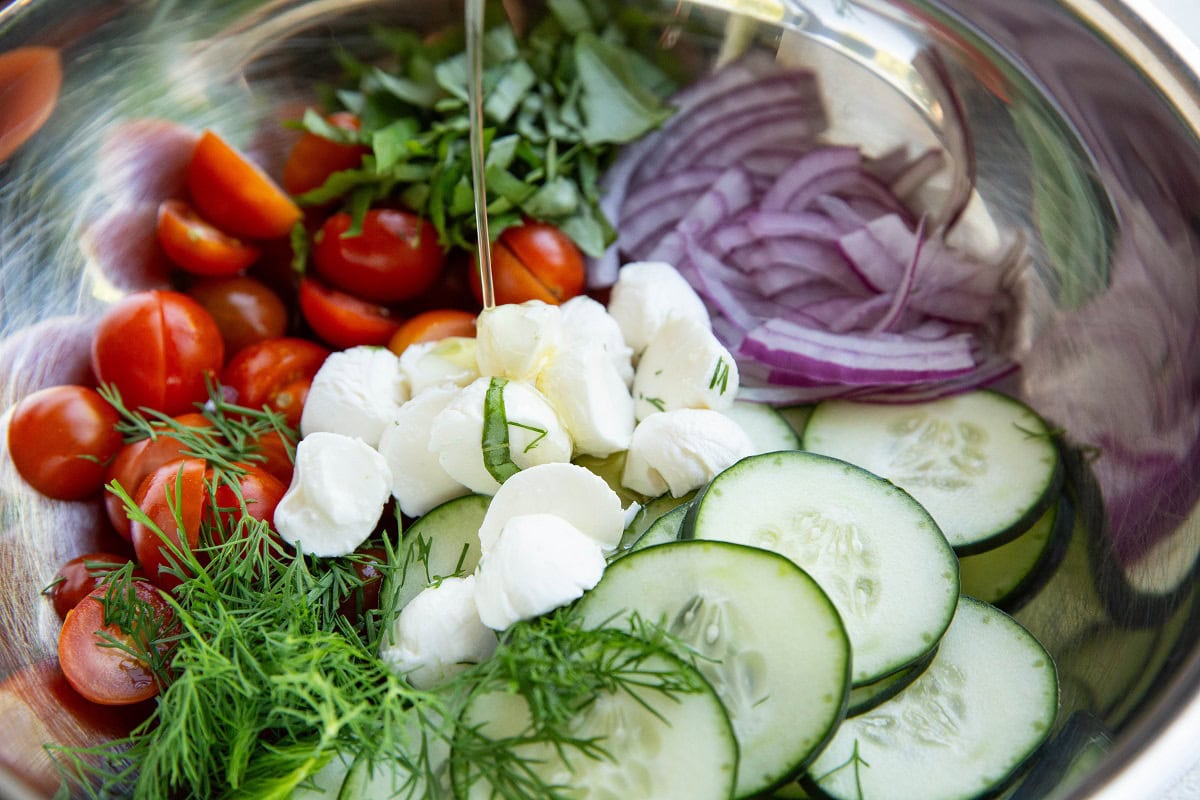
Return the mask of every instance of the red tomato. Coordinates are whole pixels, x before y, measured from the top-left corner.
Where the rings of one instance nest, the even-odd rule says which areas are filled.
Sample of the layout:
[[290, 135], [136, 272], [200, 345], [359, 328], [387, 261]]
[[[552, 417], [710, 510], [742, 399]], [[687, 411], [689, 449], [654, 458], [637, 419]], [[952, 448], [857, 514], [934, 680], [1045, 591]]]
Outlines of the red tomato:
[[298, 427], [305, 400], [312, 380], [329, 353], [328, 349], [307, 340], [295, 338], [275, 338], [253, 344], [238, 352], [230, 361], [221, 375], [222, 385], [231, 391], [231, 402], [256, 410], [265, 406], [283, 414], [291, 427]]
[[69, 560], [58, 570], [54, 580], [45, 592], [52, 600], [56, 612], [62, 618], [87, 595], [95, 589], [99, 580], [109, 573], [129, 562], [127, 557], [105, 552], [97, 552], [83, 555]]
[[27, 482], [44, 495], [61, 500], [82, 499], [99, 491], [103, 483], [106, 465], [122, 447], [122, 437], [114, 428], [119, 419], [115, 410], [94, 390], [82, 386], [66, 385], [43, 389], [27, 396], [15, 406], [8, 426], [7, 445], [15, 467]]
[[288, 437], [286, 441], [283, 435], [275, 431], [269, 431], [257, 437], [254, 453], [261, 457], [261, 461], [256, 462], [261, 468], [275, 477], [285, 486], [290, 485], [294, 470], [294, 451], [296, 443], [294, 437]]
[[360, 235], [344, 235], [351, 226], [351, 215], [339, 212], [328, 219], [314, 237], [313, 264], [318, 275], [334, 287], [363, 299], [379, 303], [394, 303], [417, 297], [433, 285], [441, 273], [445, 258], [433, 225], [413, 214], [397, 209], [372, 209], [365, 214]]
[[206, 376], [216, 374], [224, 362], [224, 347], [218, 327], [210, 314], [194, 300], [180, 293], [160, 290], [150, 290], [129, 295], [108, 309], [99, 322], [92, 345], [92, 365], [99, 382], [114, 384], [128, 409], [145, 407], [174, 415], [189, 411], [207, 399]]
[[379, 597], [383, 579], [383, 573], [380, 567], [386, 563], [386, 551], [379, 547], [371, 547], [358, 552], [352, 560], [353, 569], [362, 583], [361, 587], [352, 592], [338, 607], [341, 614], [352, 619], [357, 619], [361, 614], [379, 607]]
[[[496, 304], [519, 303], [534, 299], [557, 305], [582, 293], [585, 288], [586, 275], [584, 257], [574, 242], [557, 228], [545, 223], [530, 222], [520, 226], [506, 229], [491, 247], [493, 283]], [[482, 303], [481, 281], [477, 269], [471, 269], [469, 276], [472, 290], [477, 300]]]
[[53, 112], [58, 99], [63, 77], [61, 57], [57, 49], [40, 46], [28, 46], [13, 49], [0, 55], [0, 97], [5, 98], [0, 105], [0, 162], [4, 161], [21, 145], [40, 129]]
[[104, 625], [107, 587], [101, 586], [83, 598], [65, 617], [58, 643], [59, 660], [64, 674], [73, 688], [90, 701], [106, 705], [126, 705], [140, 702], [156, 695], [159, 689], [158, 683], [150, 667], [121, 648], [108, 645], [104, 633], [139, 649], [155, 648], [164, 653], [169, 644], [156, 645], [154, 639], [170, 634], [173, 623], [173, 611], [159, 590], [145, 580], [134, 580], [132, 584], [137, 601], [145, 605], [147, 613], [157, 622], [154, 634], [141, 633], [146, 639], [135, 642], [133, 632], [124, 631], [115, 625]]
[[187, 183], [192, 201], [202, 216], [218, 228], [232, 235], [254, 239], [270, 239], [286, 236], [302, 216], [301, 210], [291, 199], [264, 171], [210, 129], [202, 133], [188, 166]]
[[436, 341], [452, 336], [465, 337], [474, 337], [476, 314], [456, 309], [439, 309], [421, 313], [413, 317], [403, 324], [390, 339], [388, 346], [391, 351], [399, 355], [410, 345], [418, 343]]
[[401, 323], [386, 306], [377, 305], [331, 288], [313, 278], [304, 278], [300, 283], [299, 300], [301, 311], [306, 321], [318, 337], [334, 347], [341, 349], [362, 345], [384, 346], [399, 328]]
[[131, 526], [131, 539], [139, 562], [150, 580], [165, 589], [172, 589], [183, 583], [177, 572], [187, 570], [183, 557], [173, 551], [173, 547], [182, 550], [196, 548], [200, 542], [200, 525], [206, 509], [208, 468], [205, 460], [196, 458], [185, 458], [166, 463], [149, 474], [139, 489], [136, 498], [139, 508], [157, 527], [157, 531], [134, 519]]
[[220, 515], [220, 527], [212, 529], [215, 535], [222, 533], [229, 534], [237, 531], [238, 521], [246, 515], [255, 520], [272, 522], [275, 509], [288, 487], [265, 469], [253, 465], [241, 464], [244, 474], [239, 476], [236, 490], [230, 483], [223, 481], [218, 482], [211, 503], [205, 513], [205, 520], [211, 524]]
[[215, 278], [199, 281], [186, 292], [212, 315], [221, 333], [227, 354], [235, 354], [248, 345], [264, 340], [284, 336], [287, 324], [287, 309], [282, 299], [264, 284], [250, 277], [238, 276], [225, 278]]
[[[162, 433], [153, 439], [144, 439], [124, 446], [108, 468], [105, 478], [106, 485], [116, 482], [134, 499], [147, 476], [162, 465], [185, 457], [184, 446], [177, 438]], [[131, 529], [124, 502], [113, 493], [109, 492], [105, 495], [106, 510], [116, 532], [127, 540], [131, 540]], [[189, 427], [208, 428], [213, 425], [209, 419], [198, 413], [188, 413], [173, 418], [180, 424]]]
[[224, 233], [203, 219], [185, 201], [170, 199], [159, 205], [156, 233], [160, 244], [170, 260], [184, 270], [196, 275], [214, 277], [234, 276], [251, 265], [259, 258], [261, 250], [254, 245]]
[[[365, 147], [342, 144], [306, 131], [293, 146], [283, 168], [282, 177], [283, 187], [291, 194], [298, 195], [319, 187], [335, 172], [352, 169], [360, 166], [363, 156], [370, 151]], [[326, 119], [336, 127], [349, 131], [358, 131], [360, 127], [359, 118], [348, 112], [336, 112]]]

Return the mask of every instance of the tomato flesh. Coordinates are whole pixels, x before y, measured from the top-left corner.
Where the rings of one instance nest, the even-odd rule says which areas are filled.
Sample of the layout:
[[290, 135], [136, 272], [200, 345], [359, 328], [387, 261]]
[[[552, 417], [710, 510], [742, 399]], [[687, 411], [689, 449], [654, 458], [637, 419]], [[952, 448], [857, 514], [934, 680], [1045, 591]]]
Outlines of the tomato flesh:
[[299, 293], [299, 304], [305, 320], [319, 338], [334, 347], [340, 349], [363, 345], [384, 346], [400, 327], [401, 322], [388, 307], [375, 304], [332, 288], [313, 278], [307, 277], [301, 281]]
[[226, 366], [221, 376], [222, 385], [229, 391], [231, 402], [256, 410], [266, 407], [283, 414], [288, 424], [294, 428], [298, 427], [308, 389], [314, 376], [330, 352], [326, 347], [304, 339], [285, 337], [265, 340], [251, 345], [238, 352]]
[[282, 299], [262, 282], [248, 276], [237, 276], [222, 278], [212, 278], [196, 282], [186, 292], [213, 316], [225, 345], [225, 352], [231, 356], [251, 344], [268, 339], [282, 337], [287, 327], [287, 309]]
[[221, 231], [203, 219], [184, 200], [165, 200], [159, 207], [156, 233], [159, 243], [170, 260], [185, 271], [202, 276], [219, 277], [236, 275], [252, 265], [260, 256], [260, 248]]
[[117, 569], [130, 562], [127, 557], [105, 552], [94, 552], [73, 558], [64, 563], [59, 569], [46, 593], [51, 599], [56, 612], [62, 619], [86, 596], [92, 592], [104, 575]]
[[194, 550], [200, 543], [200, 527], [207, 499], [207, 464], [203, 459], [185, 458], [166, 463], [149, 474], [138, 491], [136, 499], [140, 509], [155, 526], [151, 527], [135, 519], [131, 525], [131, 539], [139, 562], [151, 581], [168, 591], [177, 587], [183, 582], [178, 572], [187, 572], [183, 558], [173, 550]]
[[[545, 223], [529, 222], [520, 226], [506, 229], [491, 247], [493, 290], [497, 304], [517, 304], [533, 299], [557, 305], [584, 292], [586, 281], [586, 266], [581, 252], [572, 240], [554, 226]], [[478, 269], [472, 269], [469, 276], [472, 291], [479, 302], [483, 303], [481, 281]]]
[[371, 209], [363, 217], [361, 233], [347, 236], [351, 223], [351, 216], [341, 212], [330, 217], [314, 237], [313, 264], [318, 275], [333, 287], [368, 301], [384, 304], [400, 302], [419, 296], [436, 282], [444, 266], [445, 258], [434, 228], [428, 221], [406, 211], [391, 209]]
[[301, 209], [264, 171], [213, 131], [207, 130], [201, 134], [188, 166], [187, 185], [193, 203], [203, 217], [225, 233], [252, 239], [271, 239], [286, 236], [302, 217]]
[[388, 346], [391, 351], [399, 355], [412, 344], [436, 341], [452, 336], [461, 337], [474, 337], [476, 315], [470, 312], [454, 309], [439, 309], [420, 313], [406, 321], [389, 340]]
[[[283, 187], [291, 194], [298, 195], [319, 187], [335, 172], [352, 169], [360, 166], [363, 156], [370, 151], [366, 148], [355, 145], [342, 144], [310, 132], [305, 132], [297, 141], [290, 152], [283, 168], [282, 177]], [[358, 118], [349, 112], [338, 112], [328, 116], [327, 121], [336, 127], [349, 131], [357, 131], [361, 127]]]

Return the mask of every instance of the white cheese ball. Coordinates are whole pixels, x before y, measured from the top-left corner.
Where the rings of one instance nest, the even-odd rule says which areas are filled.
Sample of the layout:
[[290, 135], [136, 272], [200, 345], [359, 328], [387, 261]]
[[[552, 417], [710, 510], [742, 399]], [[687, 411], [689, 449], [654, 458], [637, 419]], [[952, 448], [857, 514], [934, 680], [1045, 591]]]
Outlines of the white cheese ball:
[[[431, 422], [429, 445], [446, 474], [475, 493], [493, 495], [501, 486], [486, 468], [483, 456], [483, 434], [486, 397], [492, 378], [479, 378], [463, 389]], [[509, 456], [519, 469], [525, 469], [539, 464], [570, 461], [574, 445], [555, 409], [535, 387], [523, 382], [508, 380], [502, 391], [509, 441]]]
[[532, 619], [575, 600], [598, 583], [606, 566], [606, 560], [598, 543], [562, 518], [553, 514], [530, 514], [510, 518], [504, 525], [493, 547], [484, 554], [476, 570], [476, 606], [483, 623], [494, 630], [504, 630], [520, 620]]
[[467, 337], [448, 337], [438, 341], [417, 343], [408, 346], [399, 356], [400, 371], [408, 385], [412, 398], [430, 388], [447, 384], [462, 387], [479, 377], [476, 361], [476, 344], [474, 339]]
[[562, 317], [559, 307], [532, 300], [521, 304], [505, 304], [481, 311], [476, 324], [476, 357], [480, 376], [497, 376], [519, 381], [533, 382], [541, 370], [563, 343]]
[[632, 385], [634, 373], [632, 360], [634, 351], [626, 342], [620, 327], [616, 320], [601, 303], [586, 295], [579, 295], [568, 300], [561, 305], [562, 325], [565, 340], [564, 347], [568, 349], [583, 343], [595, 343], [599, 345], [627, 387]]
[[380, 440], [378, 449], [388, 463], [392, 475], [391, 491], [403, 513], [411, 517], [420, 516], [444, 502], [468, 493], [468, 489], [448, 474], [442, 467], [437, 455], [430, 447], [430, 436], [433, 420], [461, 391], [456, 385], [445, 385], [429, 388], [416, 395], [399, 409], [393, 421], [385, 430]]
[[733, 356], [717, 339], [709, 327], [687, 318], [672, 318], [663, 325], [643, 353], [638, 365], [633, 384], [636, 417], [639, 422], [655, 413], [684, 408], [694, 408], [724, 411], [732, 406], [739, 387], [739, 371]]
[[393, 671], [404, 676], [413, 687], [420, 689], [432, 688], [466, 668], [468, 664], [481, 662], [493, 654], [498, 644], [495, 632], [482, 623], [476, 605], [476, 580], [473, 575], [462, 578], [446, 578], [436, 585], [423, 590], [408, 603], [393, 622], [391, 641], [385, 640], [379, 656]]
[[602, 457], [627, 449], [635, 423], [635, 404], [629, 389], [598, 341], [580, 341], [557, 354], [542, 371], [537, 382], [537, 387], [557, 411], [573, 441], [575, 454]]
[[332, 353], [326, 359], [314, 377], [302, 413], [300, 428], [303, 437], [318, 432], [328, 432], [359, 438], [374, 448], [384, 429], [399, 408], [410, 396], [409, 387], [400, 369], [398, 357], [386, 348], [363, 346]]
[[292, 482], [274, 511], [274, 528], [284, 540], [306, 554], [323, 557], [344, 556], [354, 551], [373, 533], [389, 496], [392, 479], [387, 462], [376, 450], [359, 439], [329, 432], [318, 432], [304, 437], [298, 444]]
[[669, 492], [675, 498], [706, 485], [718, 473], [755, 451], [746, 432], [734, 421], [719, 412], [705, 409], [680, 409], [651, 415], [637, 425], [628, 451], [622, 478], [623, 486], [652, 498]]
[[618, 273], [618, 279], [612, 288], [608, 308], [609, 314], [617, 321], [626, 343], [632, 348], [635, 358], [639, 357], [669, 318], [684, 317], [711, 328], [711, 321], [703, 301], [683, 276], [670, 264], [663, 262], [633, 262], [623, 266]]
[[584, 467], [569, 463], [554, 463], [531, 467], [508, 478], [491, 500], [479, 530], [481, 552], [487, 553], [500, 537], [502, 529], [512, 518], [532, 514], [552, 514], [565, 520], [594, 541], [606, 552], [616, 550], [625, 527], [625, 515], [620, 498], [602, 478]]

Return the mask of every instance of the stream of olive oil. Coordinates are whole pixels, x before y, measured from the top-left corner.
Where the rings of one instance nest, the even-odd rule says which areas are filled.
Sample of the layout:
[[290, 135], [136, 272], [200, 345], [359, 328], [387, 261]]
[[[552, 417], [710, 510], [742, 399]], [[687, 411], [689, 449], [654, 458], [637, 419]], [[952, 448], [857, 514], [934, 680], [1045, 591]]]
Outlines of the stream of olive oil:
[[469, 136], [472, 170], [472, 183], [477, 234], [477, 266], [480, 276], [482, 306], [486, 310], [495, 306], [487, 212], [485, 169], [486, 155], [484, 149], [483, 73], [484, 50], [483, 45], [485, 0], [465, 0], [465, 21], [470, 131]]

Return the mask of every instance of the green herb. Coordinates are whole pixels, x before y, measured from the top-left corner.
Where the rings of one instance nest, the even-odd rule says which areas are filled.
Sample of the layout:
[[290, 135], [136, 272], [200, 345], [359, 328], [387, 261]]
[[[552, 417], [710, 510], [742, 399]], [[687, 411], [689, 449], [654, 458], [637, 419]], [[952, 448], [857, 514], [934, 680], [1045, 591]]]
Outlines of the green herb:
[[520, 470], [512, 458], [509, 434], [509, 427], [503, 393], [508, 380], [498, 377], [492, 377], [484, 398], [482, 435], [481, 448], [485, 467], [489, 473], [497, 482], [502, 483]]
[[708, 387], [710, 390], [719, 387], [719, 393], [723, 394], [727, 392], [730, 372], [730, 366], [723, 357], [719, 357]]
[[666, 409], [665, 403], [663, 399], [655, 397], [650, 397], [643, 395], [639, 395], [639, 399], [640, 399], [649, 404], [659, 411], [663, 413]]
[[508, 422], [510, 426], [529, 431], [533, 433], [537, 434], [522, 450], [523, 453], [528, 453], [541, 443], [541, 441], [549, 434], [547, 429], [516, 422]]

